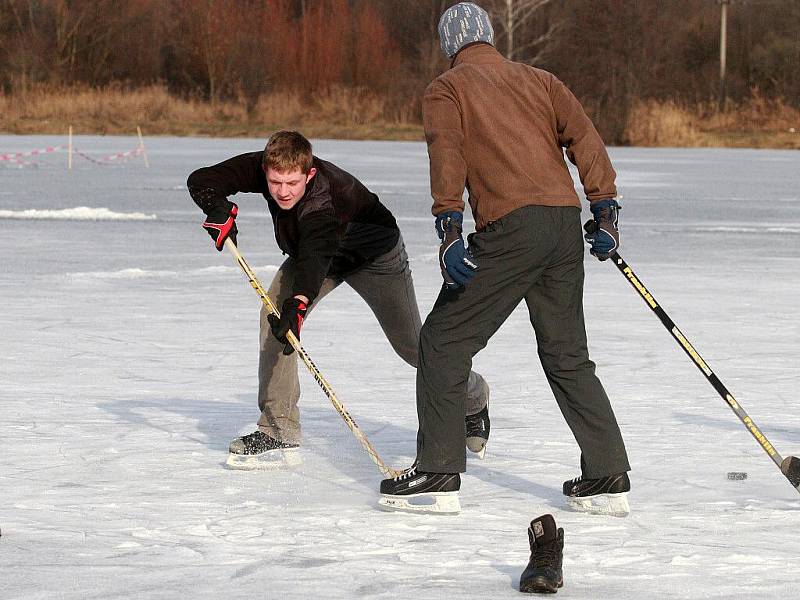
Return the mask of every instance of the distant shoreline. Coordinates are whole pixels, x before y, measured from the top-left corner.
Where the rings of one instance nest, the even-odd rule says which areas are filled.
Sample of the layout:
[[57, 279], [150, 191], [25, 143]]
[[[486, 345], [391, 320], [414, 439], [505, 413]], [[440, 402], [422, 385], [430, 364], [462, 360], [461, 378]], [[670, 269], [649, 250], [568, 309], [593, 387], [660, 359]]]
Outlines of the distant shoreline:
[[[278, 129], [299, 129], [310, 138], [403, 141], [424, 141], [420, 114], [397, 114], [385, 97], [359, 89], [335, 88], [309, 99], [294, 91], [265, 95], [249, 105], [243, 99], [214, 102], [183, 98], [170, 94], [162, 85], [128, 90], [118, 87], [98, 89], [80, 88], [56, 89], [42, 88], [12, 95], [0, 95], [0, 133], [8, 135], [60, 135], [72, 126], [76, 135], [131, 135], [139, 125], [146, 136], [209, 137], [263, 137]], [[800, 111], [779, 100], [768, 100], [755, 94], [752, 98], [721, 113], [712, 103], [683, 105], [670, 101], [637, 101], [628, 112], [625, 129], [614, 139], [606, 139], [607, 145], [641, 147], [704, 147], [800, 149]]]

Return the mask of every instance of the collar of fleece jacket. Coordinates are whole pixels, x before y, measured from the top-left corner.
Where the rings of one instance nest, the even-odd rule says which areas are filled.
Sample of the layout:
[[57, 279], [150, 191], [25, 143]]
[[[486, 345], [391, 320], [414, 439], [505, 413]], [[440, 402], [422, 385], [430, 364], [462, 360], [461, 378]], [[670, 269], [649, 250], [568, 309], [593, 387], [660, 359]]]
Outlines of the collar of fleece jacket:
[[496, 50], [494, 46], [484, 42], [477, 42], [467, 45], [458, 52], [453, 59], [451, 65], [451, 69], [462, 63], [485, 64], [502, 62], [506, 60], [505, 57]]

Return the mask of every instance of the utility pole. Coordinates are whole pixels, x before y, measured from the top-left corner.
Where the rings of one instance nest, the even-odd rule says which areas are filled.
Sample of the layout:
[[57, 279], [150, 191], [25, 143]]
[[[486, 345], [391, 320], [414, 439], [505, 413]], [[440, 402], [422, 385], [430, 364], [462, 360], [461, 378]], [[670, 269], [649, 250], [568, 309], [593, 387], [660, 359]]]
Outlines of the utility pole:
[[726, 101], [726, 57], [727, 35], [727, 8], [732, 0], [717, 0], [721, 6], [720, 39], [720, 66], [719, 89], [719, 111], [724, 113]]
[[505, 21], [505, 27], [507, 35], [506, 42], [506, 52], [505, 57], [510, 60], [513, 58], [514, 46], [514, 31], [515, 27], [514, 18], [514, 11], [513, 0], [506, 0]]

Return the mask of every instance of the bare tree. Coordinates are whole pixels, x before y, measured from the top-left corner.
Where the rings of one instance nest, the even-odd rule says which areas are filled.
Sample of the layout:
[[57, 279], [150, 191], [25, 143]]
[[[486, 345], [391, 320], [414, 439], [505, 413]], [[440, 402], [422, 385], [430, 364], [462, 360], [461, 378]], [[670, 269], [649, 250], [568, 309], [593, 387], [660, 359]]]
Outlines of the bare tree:
[[41, 71], [41, 62], [33, 42], [35, 38], [35, 26], [32, 3], [13, 0], [0, 0], [0, 75], [2, 84], [16, 87], [21, 91], [25, 91], [32, 76], [38, 66]]
[[229, 94], [235, 82], [237, 52], [240, 46], [238, 37], [241, 33], [241, 22], [248, 17], [243, 11], [233, 10], [224, 0], [181, 0], [182, 13], [179, 17], [182, 21], [184, 50], [197, 64], [201, 65], [207, 88], [208, 96], [212, 103], [219, 101], [225, 94]]
[[546, 28], [533, 28], [541, 33], [529, 40], [522, 42], [524, 28], [533, 29], [528, 26], [533, 16], [540, 12], [552, 2], [552, 0], [495, 0], [494, 5], [490, 10], [493, 22], [500, 36], [504, 41], [504, 56], [510, 60], [522, 60], [528, 62], [538, 62], [544, 55], [547, 49], [548, 42], [552, 41], [561, 26], [558, 22], [548, 24]]

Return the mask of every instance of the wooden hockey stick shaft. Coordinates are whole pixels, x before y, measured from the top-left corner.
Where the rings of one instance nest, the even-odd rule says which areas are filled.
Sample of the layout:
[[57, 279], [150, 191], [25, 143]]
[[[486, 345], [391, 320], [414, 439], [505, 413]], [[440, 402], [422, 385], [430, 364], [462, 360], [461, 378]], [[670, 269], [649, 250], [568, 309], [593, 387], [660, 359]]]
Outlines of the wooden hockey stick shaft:
[[[288, 340], [308, 369], [320, 387], [331, 402], [348, 427], [367, 452], [372, 460], [383, 474], [393, 478], [397, 476], [402, 472], [386, 465], [376, 451], [367, 438], [339, 400], [330, 385], [310, 358], [294, 334], [290, 330], [287, 334]], [[281, 315], [232, 240], [228, 238], [224, 244], [233, 255], [244, 272], [253, 288], [257, 293], [268, 310], [277, 317]]]

